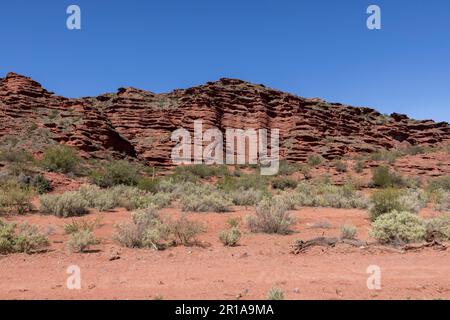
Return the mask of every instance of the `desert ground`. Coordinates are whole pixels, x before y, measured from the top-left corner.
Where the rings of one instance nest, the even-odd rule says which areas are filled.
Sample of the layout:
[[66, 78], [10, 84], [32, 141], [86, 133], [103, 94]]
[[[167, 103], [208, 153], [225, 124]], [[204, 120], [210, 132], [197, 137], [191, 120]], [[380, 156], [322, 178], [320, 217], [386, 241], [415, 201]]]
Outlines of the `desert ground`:
[[[102, 215], [101, 226], [94, 232], [102, 242], [86, 253], [69, 253], [64, 245], [68, 237], [64, 232], [63, 225], [72, 220], [40, 215], [8, 217], [10, 221], [27, 221], [51, 230], [49, 252], [30, 254], [17, 254], [0, 257], [0, 299], [162, 299], [266, 299], [267, 291], [274, 286], [283, 290], [287, 299], [450, 299], [450, 252], [426, 248], [416, 252], [392, 252], [386, 248], [357, 248], [345, 245], [328, 248], [315, 247], [304, 253], [296, 255], [290, 253], [290, 245], [297, 239], [308, 239], [320, 236], [339, 236], [339, 225], [350, 223], [358, 227], [359, 238], [367, 239], [370, 226], [366, 212], [357, 209], [305, 208], [291, 212], [298, 222], [292, 234], [286, 236], [245, 233], [237, 247], [225, 247], [219, 241], [217, 235], [226, 225], [228, 217], [242, 217], [251, 212], [253, 208], [234, 207], [232, 213], [191, 213], [188, 217], [206, 222], [208, 228], [206, 233], [198, 237], [199, 245], [190, 247], [176, 247], [161, 251], [145, 249], [129, 249], [118, 246], [111, 239], [115, 224], [130, 220], [130, 213], [123, 208], [106, 213], [94, 212], [83, 218], [92, 220]], [[81, 270], [81, 290], [69, 290], [65, 284], [69, 275], [65, 272], [70, 265], [78, 265]], [[369, 290], [366, 283], [369, 276], [366, 271], [371, 264], [381, 267], [381, 290]], [[164, 208], [163, 215], [179, 215], [181, 210]], [[429, 209], [423, 209], [421, 214], [427, 216], [435, 214]]]

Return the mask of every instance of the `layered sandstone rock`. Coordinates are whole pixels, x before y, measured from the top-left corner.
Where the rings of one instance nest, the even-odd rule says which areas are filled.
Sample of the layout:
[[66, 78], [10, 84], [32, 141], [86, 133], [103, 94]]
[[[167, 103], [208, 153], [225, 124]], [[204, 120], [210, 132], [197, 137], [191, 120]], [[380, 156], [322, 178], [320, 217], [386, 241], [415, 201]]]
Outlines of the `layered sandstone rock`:
[[291, 161], [304, 162], [310, 154], [320, 154], [326, 158], [331, 159], [352, 153], [371, 152], [382, 149], [390, 149], [403, 145], [433, 145], [450, 139], [450, 128], [447, 123], [437, 123], [431, 120], [417, 121], [400, 114], [385, 116], [372, 109], [328, 103], [319, 99], [308, 99], [235, 79], [223, 79], [200, 86], [164, 94], [158, 94], [133, 88], [120, 88], [117, 93], [78, 99], [69, 99], [57, 96], [43, 89], [40, 84], [26, 77], [11, 73], [0, 81], [0, 134], [3, 141], [7, 138], [30, 136], [33, 146], [38, 148], [45, 143], [45, 139], [77, 147], [85, 156], [104, 157], [108, 154], [133, 157], [150, 164], [161, 165], [171, 165], [170, 155], [174, 143], [170, 138], [173, 131], [182, 127], [192, 131], [194, 120], [202, 119], [204, 129], [215, 127], [223, 131], [227, 128], [245, 129], [252, 128], [280, 129], [281, 156]]

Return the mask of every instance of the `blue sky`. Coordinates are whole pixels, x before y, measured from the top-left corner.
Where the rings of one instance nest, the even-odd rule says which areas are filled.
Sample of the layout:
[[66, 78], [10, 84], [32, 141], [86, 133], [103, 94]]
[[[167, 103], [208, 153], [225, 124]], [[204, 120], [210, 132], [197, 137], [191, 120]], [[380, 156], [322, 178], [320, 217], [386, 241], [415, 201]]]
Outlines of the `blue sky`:
[[[133, 0], [122, 1], [104, 0], [43, 0], [39, 1], [15, 0], [2, 3], [0, 9], [0, 77], [11, 71], [31, 76], [50, 90], [68, 97], [90, 96], [115, 91], [120, 86], [132, 86], [156, 92], [165, 92], [177, 88], [184, 88], [225, 77], [239, 78], [308, 97], [320, 97], [330, 101], [373, 107], [384, 113], [399, 112], [420, 119], [432, 119], [450, 121], [450, 1], [446, 0], [237, 0]], [[71, 4], [78, 4], [82, 11], [82, 31], [69, 31], [66, 27], [66, 8]], [[378, 4], [382, 11], [382, 31], [369, 31], [366, 26], [366, 9], [371, 4]]]

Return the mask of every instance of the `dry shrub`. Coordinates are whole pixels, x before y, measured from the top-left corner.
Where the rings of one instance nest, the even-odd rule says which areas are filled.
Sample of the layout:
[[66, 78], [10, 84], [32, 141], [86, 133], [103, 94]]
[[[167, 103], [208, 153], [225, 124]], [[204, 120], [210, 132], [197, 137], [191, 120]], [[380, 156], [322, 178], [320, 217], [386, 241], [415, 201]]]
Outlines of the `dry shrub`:
[[290, 228], [295, 222], [288, 212], [285, 203], [279, 199], [276, 198], [272, 199], [267, 198], [262, 200], [256, 208], [256, 216], [247, 216], [247, 222], [249, 229], [253, 232], [260, 232], [272, 234], [286, 234], [290, 233]]

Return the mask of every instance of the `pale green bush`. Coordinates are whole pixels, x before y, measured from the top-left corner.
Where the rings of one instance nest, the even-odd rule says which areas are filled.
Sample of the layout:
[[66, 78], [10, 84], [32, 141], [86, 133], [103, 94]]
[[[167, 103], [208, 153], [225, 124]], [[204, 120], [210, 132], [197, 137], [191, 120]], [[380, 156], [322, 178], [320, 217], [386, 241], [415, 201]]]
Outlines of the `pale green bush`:
[[355, 226], [351, 225], [342, 225], [341, 228], [340, 233], [341, 231], [341, 236], [340, 234], [341, 239], [349, 239], [351, 240], [356, 238], [357, 234], [357, 229]]
[[68, 248], [71, 252], [76, 252], [80, 253], [84, 252], [89, 249], [92, 245], [95, 245], [99, 243], [99, 242], [95, 237], [91, 230], [85, 229], [86, 230], [82, 230], [72, 233], [70, 236], [70, 238], [67, 244]]
[[88, 206], [96, 209], [100, 211], [107, 211], [113, 209], [119, 205], [119, 200], [114, 193], [107, 189], [101, 189], [100, 187], [92, 185], [86, 185], [81, 187], [78, 191], [83, 198], [88, 202]]
[[295, 194], [297, 205], [307, 207], [321, 207], [344, 208], [359, 208], [364, 209], [368, 207], [368, 200], [363, 196], [357, 192], [350, 186], [347, 185], [342, 187], [326, 184], [315, 184], [301, 183], [297, 188]]
[[426, 235], [426, 227], [424, 221], [414, 214], [403, 211], [400, 212], [395, 210], [391, 212], [386, 213], [377, 218], [375, 222], [372, 223], [372, 229], [369, 234], [372, 237], [378, 240], [379, 242], [389, 244], [401, 244], [423, 240]]
[[0, 220], [0, 254], [5, 254], [21, 252], [28, 253], [43, 249], [50, 244], [46, 235], [40, 232], [36, 226], [25, 224], [16, 225], [15, 223], [8, 223]]
[[116, 232], [114, 239], [121, 245], [131, 248], [150, 248], [158, 250], [164, 249], [172, 245], [180, 244], [185, 245], [191, 245], [193, 240], [199, 233], [204, 232], [205, 228], [200, 222], [190, 221], [184, 216], [177, 220], [171, 221], [164, 221], [156, 209], [156, 207], [150, 207], [146, 209], [137, 211], [132, 214], [133, 219], [131, 223], [124, 224], [116, 226]]
[[444, 212], [450, 211], [450, 192], [443, 189], [435, 189], [437, 190], [433, 190], [434, 202], [434, 208], [439, 211]]
[[378, 217], [384, 214], [394, 211], [394, 210], [399, 211], [404, 211], [405, 209], [403, 202], [401, 200], [401, 195], [402, 195], [400, 191], [395, 189], [390, 188], [374, 192], [371, 196], [370, 201], [371, 199], [371, 204], [370, 215], [371, 221], [375, 221]]
[[268, 300], [284, 300], [284, 294], [283, 290], [273, 287], [275, 288], [271, 288], [268, 292], [267, 297]]
[[443, 240], [445, 241], [450, 240], [450, 216], [441, 216], [431, 219], [429, 219], [425, 221], [427, 233], [427, 239], [437, 238], [439, 240]]
[[46, 214], [51, 214], [55, 215], [59, 217], [64, 217], [79, 216], [87, 213], [88, 211], [89, 203], [81, 196], [79, 192], [66, 192], [66, 193], [55, 195], [44, 195], [40, 196], [40, 212]]
[[15, 213], [20, 215], [32, 210], [33, 208], [31, 201], [33, 194], [32, 190], [28, 187], [24, 186], [13, 180], [4, 182], [0, 184], [0, 212], [3, 208], [3, 210], [8, 213]]
[[229, 208], [232, 204], [230, 200], [222, 195], [218, 192], [211, 192], [213, 193], [201, 194], [191, 194], [184, 196], [181, 200], [181, 207], [184, 212], [227, 212], [230, 210]]
[[219, 236], [219, 240], [226, 246], [236, 246], [240, 239], [242, 234], [238, 227], [231, 227], [230, 229], [224, 230], [220, 232]]
[[262, 200], [263, 196], [264, 195], [262, 191], [258, 190], [250, 189], [240, 189], [230, 193], [230, 196], [232, 200], [233, 204], [237, 205], [238, 206], [253, 206], [260, 202]]

